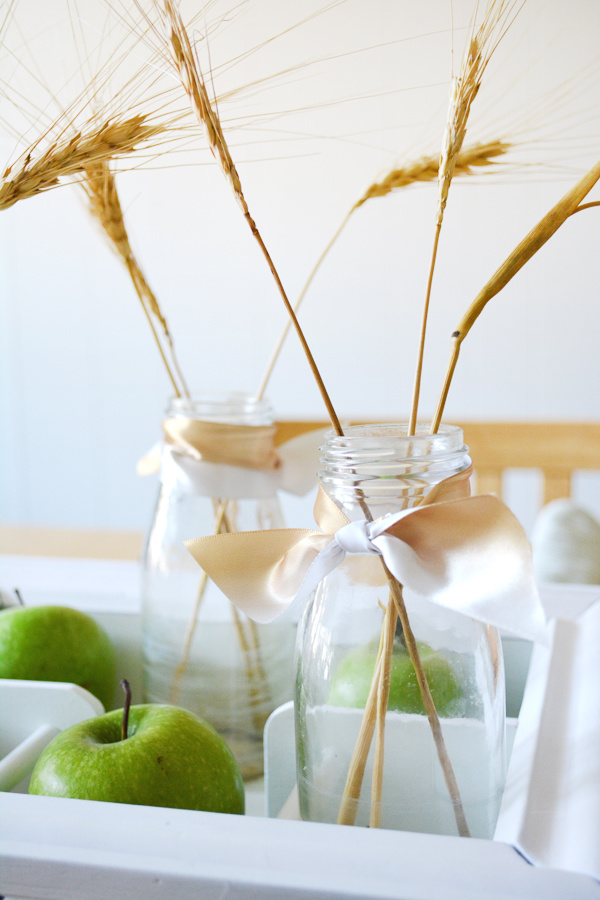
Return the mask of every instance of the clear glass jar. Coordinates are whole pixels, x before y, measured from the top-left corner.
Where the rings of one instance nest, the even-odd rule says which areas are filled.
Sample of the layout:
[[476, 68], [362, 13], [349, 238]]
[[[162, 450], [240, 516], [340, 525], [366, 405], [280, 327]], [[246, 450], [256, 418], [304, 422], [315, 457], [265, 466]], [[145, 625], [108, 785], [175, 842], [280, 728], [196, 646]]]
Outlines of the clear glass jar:
[[[456, 782], [459, 801], [468, 828], [461, 830], [428, 717], [425, 712], [400, 621], [392, 620], [390, 692], [385, 721], [383, 772], [377, 826], [393, 829], [455, 835], [459, 833], [490, 839], [493, 835], [505, 778], [505, 690], [502, 651], [498, 630], [454, 612], [404, 594], [407, 613], [440, 720], [442, 738]], [[368, 752], [355, 750], [371, 683], [389, 597], [389, 584], [380, 558], [370, 555], [348, 555], [343, 563], [320, 583], [307, 602], [299, 627], [296, 655], [296, 717], [297, 773], [301, 814], [305, 820], [351, 823], [341, 812], [348, 772], [367, 758], [359, 798], [355, 800], [351, 820], [360, 825], [373, 824], [370, 811], [375, 739]], [[408, 437], [406, 425], [351, 426], [344, 436], [329, 435], [322, 450], [321, 486], [351, 520], [373, 518], [417, 505], [434, 485], [471, 465], [461, 428], [443, 425], [437, 435], [429, 435], [427, 425], [418, 425], [414, 436]]]
[[[185, 707], [209, 721], [225, 737], [246, 779], [263, 774], [263, 728], [268, 715], [293, 695], [293, 652], [296, 628], [290, 617], [262, 627], [241, 614], [204, 574], [184, 546], [184, 540], [225, 530], [251, 530], [283, 527], [283, 521], [272, 471], [230, 463], [240, 455], [237, 430], [209, 435], [210, 446], [201, 462], [168, 440], [163, 444], [158, 500], [144, 549], [142, 575], [142, 617], [145, 702], [172, 703]], [[189, 424], [219, 423], [253, 427], [242, 435], [243, 441], [252, 445], [253, 434], [261, 434], [274, 421], [270, 406], [245, 394], [216, 394], [173, 400], [165, 425], [172, 432]]]

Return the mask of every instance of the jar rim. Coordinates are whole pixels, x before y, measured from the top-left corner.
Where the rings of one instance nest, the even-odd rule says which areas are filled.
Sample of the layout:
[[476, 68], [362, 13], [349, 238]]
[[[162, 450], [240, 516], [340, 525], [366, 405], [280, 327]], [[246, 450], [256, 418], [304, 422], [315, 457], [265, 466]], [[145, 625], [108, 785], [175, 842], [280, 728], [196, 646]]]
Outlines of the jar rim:
[[407, 423], [382, 423], [381, 424], [350, 426], [343, 436], [329, 431], [321, 448], [319, 482], [328, 490], [332, 490], [338, 500], [355, 497], [358, 489], [367, 494], [375, 492], [382, 497], [394, 498], [399, 492], [403, 494], [414, 485], [434, 484], [465, 469], [470, 465], [469, 450], [463, 441], [463, 430], [458, 426], [444, 424], [436, 434], [430, 434], [428, 425], [418, 424], [415, 435], [409, 435]]
[[249, 392], [237, 391], [202, 391], [193, 393], [189, 396], [171, 397], [166, 415], [177, 417], [184, 417], [202, 420], [224, 422], [235, 424], [268, 425], [272, 424], [274, 420], [274, 414], [270, 402]]
[[326, 458], [336, 459], [364, 452], [370, 457], [380, 451], [387, 456], [391, 453], [396, 456], [408, 459], [440, 454], [445, 455], [456, 453], [463, 454], [469, 450], [464, 443], [463, 429], [459, 426], [442, 424], [435, 434], [430, 433], [430, 423], [417, 423], [414, 434], [408, 434], [408, 423], [396, 422], [353, 425], [346, 427], [342, 436], [331, 430], [325, 434], [325, 443], [319, 448]]

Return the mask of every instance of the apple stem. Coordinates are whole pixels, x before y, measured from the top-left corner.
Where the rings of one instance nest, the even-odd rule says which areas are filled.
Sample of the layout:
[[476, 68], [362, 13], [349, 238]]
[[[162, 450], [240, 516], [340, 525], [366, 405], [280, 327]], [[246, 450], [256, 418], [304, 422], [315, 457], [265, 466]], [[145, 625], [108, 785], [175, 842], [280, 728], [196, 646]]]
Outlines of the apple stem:
[[14, 593], [17, 598], [18, 602], [20, 606], [25, 606], [22, 596], [18, 588], [14, 588]]
[[128, 735], [128, 723], [131, 700], [131, 688], [129, 683], [126, 679], [122, 679], [120, 683], [125, 693], [121, 733], [121, 740], [127, 739]]

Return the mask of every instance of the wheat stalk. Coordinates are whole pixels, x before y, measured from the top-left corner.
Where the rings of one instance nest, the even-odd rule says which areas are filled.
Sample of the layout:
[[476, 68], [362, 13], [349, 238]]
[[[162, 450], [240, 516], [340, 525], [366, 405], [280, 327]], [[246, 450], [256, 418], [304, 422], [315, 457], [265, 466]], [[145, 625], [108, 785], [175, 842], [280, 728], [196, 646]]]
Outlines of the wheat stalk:
[[482, 23], [469, 39], [466, 51], [463, 57], [459, 73], [452, 83], [446, 124], [440, 157], [438, 183], [438, 205], [436, 213], [436, 224], [441, 226], [451, 183], [466, 134], [468, 122], [474, 100], [478, 94], [486, 68], [506, 31], [523, 5], [524, 0], [493, 0], [486, 12]]
[[[307, 342], [268, 250], [251, 215], [243, 192], [240, 178], [230, 153], [221, 125], [216, 105], [211, 104], [202, 73], [183, 22], [173, 0], [162, 0], [162, 17], [171, 58], [198, 119], [203, 126], [209, 147], [233, 191], [234, 195], [266, 261], [297, 334], [335, 430], [340, 436], [343, 432], [341, 426]], [[153, 0], [157, 5], [159, 0]]]
[[600, 179], [600, 162], [597, 162], [581, 180], [575, 184], [527, 235], [518, 245], [486, 284], [469, 307], [452, 335], [452, 348], [449, 362], [431, 427], [431, 433], [436, 433], [439, 427], [462, 343], [477, 319], [489, 301], [500, 292], [517, 273], [571, 216], [582, 209], [581, 202]]
[[[89, 210], [100, 225], [110, 244], [126, 267], [147, 319], [169, 378], [178, 397], [183, 393], [189, 398], [189, 390], [176, 358], [173, 340], [166, 319], [161, 310], [155, 295], [147, 281], [131, 247], [118, 194], [115, 177], [107, 159], [84, 164], [84, 179], [81, 186], [87, 195]], [[169, 347], [173, 367], [179, 380], [179, 384], [167, 359], [151, 316], [156, 318]]]
[[382, 660], [380, 673], [377, 682], [376, 709], [376, 730], [374, 760], [371, 791], [371, 802], [370, 827], [381, 828], [381, 819], [383, 786], [386, 714], [388, 706], [391, 681], [391, 668], [394, 640], [398, 616], [397, 611], [390, 592], [382, 629]]
[[[305, 296], [320, 267], [354, 212], [370, 200], [384, 197], [399, 190], [419, 184], [430, 183], [437, 180], [439, 168], [439, 155], [426, 155], [404, 165], [393, 169], [382, 179], [371, 184], [351, 208], [318, 259], [307, 280], [294, 306], [294, 312], [297, 314]], [[455, 164], [455, 177], [471, 176], [491, 167], [512, 148], [508, 141], [495, 140], [476, 143], [464, 149], [458, 154]], [[292, 322], [288, 320], [283, 329], [265, 371], [257, 395], [260, 399], [263, 396], [290, 329]]]
[[96, 117], [91, 118], [86, 129], [78, 131], [70, 137], [65, 136], [54, 141], [49, 148], [41, 152], [38, 151], [40, 140], [36, 141], [16, 162], [4, 171], [0, 188], [0, 210], [7, 209], [20, 201], [37, 195], [58, 186], [63, 178], [72, 178], [83, 174], [86, 166], [104, 160], [121, 157], [133, 153], [137, 148], [165, 131], [165, 126], [160, 124], [147, 124], [145, 115], [136, 115], [128, 118], [109, 120], [98, 126]]
[[438, 201], [435, 219], [434, 238], [422, 317], [408, 430], [408, 434], [414, 434], [417, 420], [424, 352], [431, 293], [442, 224], [450, 187], [456, 168], [457, 158], [463, 146], [472, 105], [479, 91], [485, 70], [491, 58], [507, 29], [522, 6], [517, 0], [493, 0], [486, 12], [482, 23], [469, 39], [458, 76], [452, 81], [449, 105], [440, 158], [438, 178]]

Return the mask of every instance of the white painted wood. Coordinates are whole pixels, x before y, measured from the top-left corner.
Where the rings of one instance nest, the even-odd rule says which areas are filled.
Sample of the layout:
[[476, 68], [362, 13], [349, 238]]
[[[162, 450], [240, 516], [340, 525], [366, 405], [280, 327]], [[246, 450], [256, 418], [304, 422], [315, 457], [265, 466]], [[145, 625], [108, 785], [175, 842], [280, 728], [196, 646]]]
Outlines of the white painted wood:
[[509, 845], [493, 842], [296, 822], [92, 802], [0, 794], [0, 891], [9, 897], [42, 900], [108, 900], [204, 900], [242, 900], [442, 900], [599, 900], [600, 886], [587, 876], [531, 866]]
[[21, 791], [27, 791], [28, 778], [39, 755], [53, 736], [70, 725], [105, 712], [100, 700], [76, 684], [0, 679], [0, 790], [11, 790], [17, 787]]
[[41, 753], [54, 737], [60, 733], [60, 729], [44, 723], [0, 760], [0, 791], [11, 791], [22, 781], [30, 775]]

